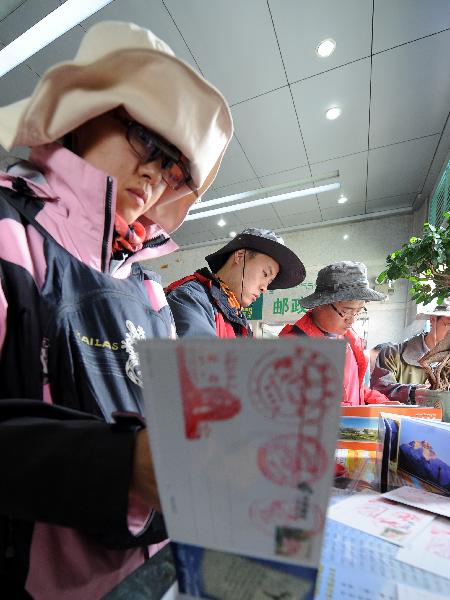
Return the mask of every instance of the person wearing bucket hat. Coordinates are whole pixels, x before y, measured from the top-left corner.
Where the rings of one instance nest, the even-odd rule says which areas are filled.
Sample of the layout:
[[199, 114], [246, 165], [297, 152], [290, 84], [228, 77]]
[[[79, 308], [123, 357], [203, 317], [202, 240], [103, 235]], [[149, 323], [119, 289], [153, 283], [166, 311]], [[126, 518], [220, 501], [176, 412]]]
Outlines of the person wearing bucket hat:
[[31, 147], [29, 158], [0, 175], [0, 440], [2, 493], [0, 497], [0, 581], [3, 597], [70, 600], [102, 598], [166, 539], [144, 421], [141, 374], [135, 344], [139, 339], [175, 336], [173, 319], [157, 275], [140, 267], [138, 261], [159, 257], [177, 249], [169, 235], [180, 226], [194, 200], [212, 183], [234, 129], [229, 108], [221, 94], [150, 31], [124, 22], [103, 22], [92, 27], [85, 35], [75, 59], [57, 65], [45, 72], [31, 97], [0, 109], [0, 143], [8, 150], [18, 144]]
[[349, 406], [379, 403], [384, 404], [392, 403], [382, 394], [365, 386], [364, 380], [368, 365], [368, 358], [365, 353], [363, 342], [352, 328], [354, 321], [366, 312], [365, 304], [369, 301], [379, 301], [385, 299], [384, 295], [370, 288], [365, 265], [359, 262], [341, 261], [327, 266], [321, 269], [318, 274], [314, 293], [302, 299], [300, 304], [309, 311], [293, 325], [286, 325], [279, 334], [280, 336], [297, 335], [307, 335], [317, 337], [325, 336], [347, 339], [347, 348], [344, 375], [344, 386], [342, 404]]
[[242, 309], [248, 306], [268, 290], [290, 288], [302, 282], [305, 276], [304, 266], [295, 253], [285, 246], [283, 240], [272, 231], [258, 228], [247, 228], [217, 251], [205, 257], [210, 269], [206, 268], [199, 269], [195, 273], [172, 283], [166, 289], [168, 302], [175, 320], [178, 336], [214, 336], [228, 338], [239, 336], [252, 336], [252, 330]]
[[429, 388], [426, 373], [418, 361], [421, 357], [434, 348], [446, 335], [450, 327], [450, 300], [444, 300], [443, 305], [425, 306], [421, 312], [416, 315], [417, 320], [430, 320], [430, 328], [429, 332], [424, 331], [398, 344], [386, 343], [378, 355], [371, 377], [371, 387], [381, 392], [392, 400], [397, 400], [405, 404], [416, 404], [416, 391], [422, 389]]

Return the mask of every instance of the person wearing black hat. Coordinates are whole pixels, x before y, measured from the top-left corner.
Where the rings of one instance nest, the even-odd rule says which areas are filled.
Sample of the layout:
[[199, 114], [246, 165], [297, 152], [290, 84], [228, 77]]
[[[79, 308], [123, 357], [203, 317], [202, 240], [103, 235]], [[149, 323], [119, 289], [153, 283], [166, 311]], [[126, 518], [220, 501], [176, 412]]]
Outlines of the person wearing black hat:
[[210, 268], [199, 269], [195, 273], [172, 283], [166, 289], [167, 299], [175, 320], [178, 335], [195, 337], [214, 336], [225, 338], [252, 336], [251, 328], [242, 309], [248, 306], [269, 289], [282, 289], [296, 286], [305, 279], [305, 268], [295, 253], [285, 246], [283, 240], [272, 231], [258, 228], [247, 228], [218, 251], [204, 257]]
[[364, 378], [368, 364], [368, 358], [364, 352], [363, 342], [352, 328], [354, 321], [366, 311], [365, 305], [367, 301], [379, 301], [385, 299], [384, 295], [370, 288], [367, 276], [367, 270], [364, 264], [350, 261], [342, 261], [326, 266], [319, 271], [314, 293], [302, 299], [300, 304], [309, 311], [293, 325], [285, 325], [279, 336], [298, 335], [307, 335], [317, 337], [327, 337], [344, 338], [348, 341], [344, 377], [343, 405], [386, 404], [399, 403], [389, 401], [382, 393], [364, 386]]

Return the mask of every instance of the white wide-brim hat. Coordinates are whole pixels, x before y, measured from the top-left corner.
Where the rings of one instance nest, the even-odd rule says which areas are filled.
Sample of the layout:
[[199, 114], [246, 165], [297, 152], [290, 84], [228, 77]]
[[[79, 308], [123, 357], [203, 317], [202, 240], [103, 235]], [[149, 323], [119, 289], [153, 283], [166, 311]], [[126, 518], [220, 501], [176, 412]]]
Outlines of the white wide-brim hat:
[[[122, 105], [132, 118], [166, 138], [188, 158], [193, 181], [201, 195], [213, 181], [233, 132], [232, 118], [227, 102], [217, 89], [185, 62], [175, 57], [171, 49], [150, 31], [133, 24], [116, 21], [106, 21], [94, 25], [84, 36], [76, 56], [73, 60], [60, 63], [46, 71], [30, 97], [7, 106], [0, 108], [0, 144], [8, 150], [17, 145], [32, 147], [56, 141], [85, 122]], [[145, 216], [158, 223], [168, 232], [175, 230], [183, 220], [196, 197], [186, 185], [178, 191], [166, 190], [161, 199]]]
[[450, 317], [450, 299], [444, 299], [443, 303], [438, 306], [437, 301], [433, 301], [427, 305], [421, 305], [421, 309], [416, 316], [416, 319], [421, 320], [427, 320], [434, 316], [438, 317], [443, 316]]

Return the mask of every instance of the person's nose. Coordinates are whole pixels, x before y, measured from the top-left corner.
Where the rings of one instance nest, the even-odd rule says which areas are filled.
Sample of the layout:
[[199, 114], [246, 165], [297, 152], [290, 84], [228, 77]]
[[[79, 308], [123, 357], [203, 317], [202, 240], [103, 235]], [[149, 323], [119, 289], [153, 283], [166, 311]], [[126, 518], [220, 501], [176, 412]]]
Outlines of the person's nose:
[[161, 183], [162, 179], [162, 168], [161, 159], [159, 158], [157, 159], [140, 165], [138, 170], [140, 175], [148, 179], [152, 186], [156, 186]]
[[268, 284], [267, 282], [263, 282], [260, 286], [260, 290], [263, 294], [267, 292]]

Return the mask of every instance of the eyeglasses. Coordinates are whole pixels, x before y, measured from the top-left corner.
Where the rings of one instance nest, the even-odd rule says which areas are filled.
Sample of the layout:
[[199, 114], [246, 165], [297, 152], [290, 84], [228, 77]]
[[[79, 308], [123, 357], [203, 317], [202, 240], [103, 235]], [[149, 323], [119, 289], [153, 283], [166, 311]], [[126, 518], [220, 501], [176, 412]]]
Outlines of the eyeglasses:
[[161, 172], [162, 178], [171, 189], [177, 190], [186, 184], [194, 193], [198, 198], [198, 192], [192, 179], [187, 159], [177, 148], [161, 136], [152, 131], [135, 121], [122, 117], [116, 113], [113, 113], [114, 118], [122, 123], [126, 128], [126, 138], [133, 150], [144, 164], [161, 158]]
[[344, 309], [340, 310], [333, 304], [329, 304], [333, 309], [342, 319], [347, 320], [356, 320], [361, 317], [366, 317], [367, 313], [367, 309], [364, 307], [356, 312], [354, 311]]

